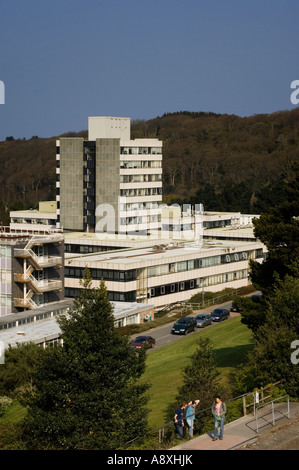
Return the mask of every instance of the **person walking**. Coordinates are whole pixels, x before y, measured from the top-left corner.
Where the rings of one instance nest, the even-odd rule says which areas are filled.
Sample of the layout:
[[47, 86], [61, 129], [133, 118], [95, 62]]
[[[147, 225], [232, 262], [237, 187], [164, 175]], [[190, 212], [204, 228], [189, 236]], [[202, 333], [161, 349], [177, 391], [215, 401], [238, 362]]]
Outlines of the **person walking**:
[[220, 432], [219, 439], [221, 440], [223, 439], [224, 425], [226, 410], [226, 406], [224, 402], [222, 400], [220, 396], [217, 396], [212, 406], [212, 413], [214, 417], [214, 436], [213, 441], [217, 440], [218, 438], [218, 428], [220, 424]]
[[186, 420], [189, 427], [189, 436], [192, 437], [193, 437], [193, 433], [195, 416], [195, 409], [200, 400], [196, 400], [194, 401], [190, 401], [188, 404], [188, 406], [186, 412]]
[[183, 439], [184, 423], [184, 410], [186, 409], [187, 405], [187, 403], [186, 402], [182, 402], [179, 408], [178, 407], [175, 413], [174, 420], [175, 427], [180, 439]]

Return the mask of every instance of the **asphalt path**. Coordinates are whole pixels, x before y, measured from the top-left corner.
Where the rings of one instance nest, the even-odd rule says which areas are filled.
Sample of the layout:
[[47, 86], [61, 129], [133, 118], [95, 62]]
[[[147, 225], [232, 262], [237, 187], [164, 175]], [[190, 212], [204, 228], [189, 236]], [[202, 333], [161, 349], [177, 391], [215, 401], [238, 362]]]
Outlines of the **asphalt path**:
[[[185, 335], [176, 334], [172, 334], [171, 331], [173, 325], [175, 321], [171, 321], [165, 325], [148, 330], [145, 334], [153, 337], [156, 339], [156, 343], [154, 347], [147, 350], [148, 354], [155, 349], [163, 347], [176, 341], [178, 341], [185, 337]], [[230, 301], [220, 305], [214, 306], [199, 310], [188, 316], [195, 316], [200, 313], [210, 313], [216, 308], [226, 308], [229, 312], [232, 304], [232, 302]], [[188, 335], [192, 335], [197, 333], [204, 328], [196, 328], [195, 332], [188, 333]], [[208, 325], [203, 329], [211, 328], [219, 322], [212, 322], [212, 325]], [[230, 318], [234, 317], [239, 314], [234, 312], [230, 312]], [[228, 319], [223, 321], [230, 321]]]

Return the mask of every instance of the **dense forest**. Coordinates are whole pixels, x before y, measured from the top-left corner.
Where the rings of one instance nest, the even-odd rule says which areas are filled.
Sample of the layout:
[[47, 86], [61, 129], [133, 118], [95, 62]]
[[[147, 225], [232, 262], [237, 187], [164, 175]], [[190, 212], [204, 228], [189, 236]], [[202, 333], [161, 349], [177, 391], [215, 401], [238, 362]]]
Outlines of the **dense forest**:
[[[165, 203], [173, 203], [188, 204], [203, 203], [206, 210], [241, 211], [245, 213], [259, 213], [267, 211], [269, 207], [278, 204], [285, 199], [285, 184], [293, 178], [293, 163], [299, 160], [299, 107], [292, 110], [244, 117], [211, 113], [182, 111], [175, 113], [168, 113], [150, 120], [131, 121], [131, 138], [157, 138], [163, 141], [163, 199]], [[73, 132], [49, 138], [40, 138], [36, 135], [27, 140], [9, 135], [4, 142], [0, 142], [0, 164], [2, 170], [0, 176], [0, 219], [6, 225], [9, 220], [9, 210], [23, 209], [37, 206], [39, 201], [55, 199], [56, 138], [65, 136], [80, 136], [87, 137], [87, 130], [77, 133]]]

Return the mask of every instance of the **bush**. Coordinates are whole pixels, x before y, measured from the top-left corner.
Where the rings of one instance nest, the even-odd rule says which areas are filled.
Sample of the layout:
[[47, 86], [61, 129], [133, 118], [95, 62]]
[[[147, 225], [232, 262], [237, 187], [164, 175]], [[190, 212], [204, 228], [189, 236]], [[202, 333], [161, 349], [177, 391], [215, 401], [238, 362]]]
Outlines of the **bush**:
[[0, 416], [2, 416], [10, 405], [12, 404], [12, 399], [6, 396], [0, 396]]
[[27, 450], [24, 442], [23, 441], [23, 431], [22, 424], [6, 424], [0, 426], [0, 450]]

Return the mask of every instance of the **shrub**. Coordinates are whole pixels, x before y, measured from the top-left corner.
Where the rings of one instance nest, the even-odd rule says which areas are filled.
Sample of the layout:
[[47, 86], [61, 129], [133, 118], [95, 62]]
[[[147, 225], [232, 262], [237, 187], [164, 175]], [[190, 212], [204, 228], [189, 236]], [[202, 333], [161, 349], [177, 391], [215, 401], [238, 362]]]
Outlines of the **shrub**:
[[12, 404], [12, 399], [6, 396], [0, 396], [0, 416], [2, 416], [10, 405]]

